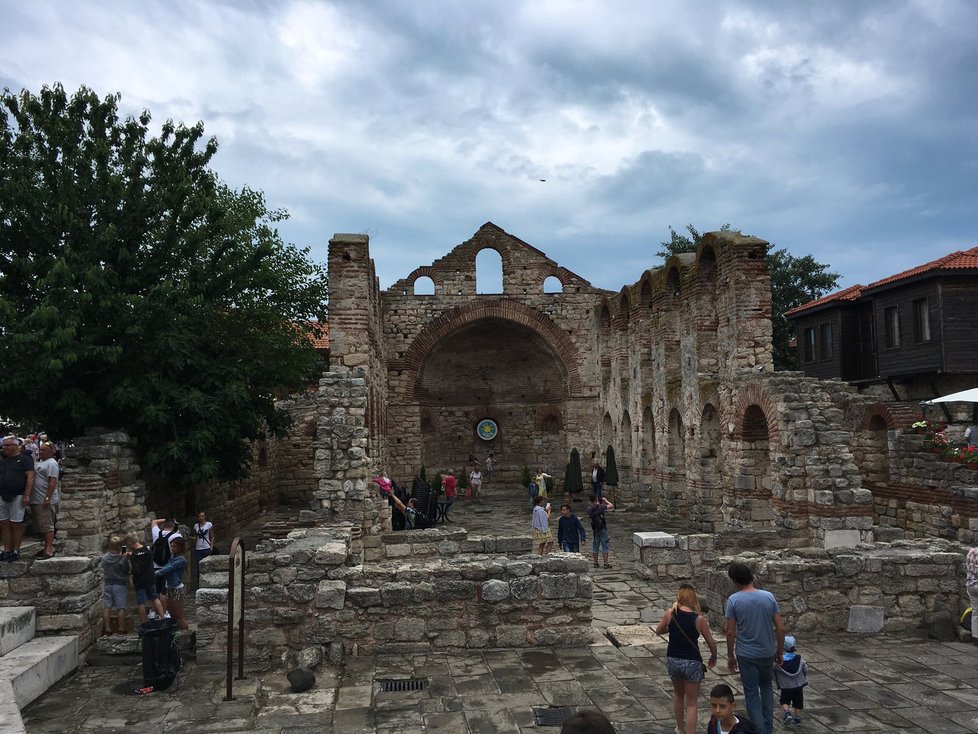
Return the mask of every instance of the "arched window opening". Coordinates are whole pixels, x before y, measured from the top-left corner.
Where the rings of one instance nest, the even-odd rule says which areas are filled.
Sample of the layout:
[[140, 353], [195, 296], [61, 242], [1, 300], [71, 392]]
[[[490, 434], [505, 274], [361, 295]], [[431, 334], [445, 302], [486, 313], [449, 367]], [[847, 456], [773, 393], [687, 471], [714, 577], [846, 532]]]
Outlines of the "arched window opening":
[[654, 466], [655, 440], [655, 431], [653, 414], [650, 406], [644, 409], [642, 423], [642, 465], [644, 474], [651, 474]]
[[414, 295], [435, 295], [435, 284], [432, 278], [425, 276], [419, 276], [414, 282], [413, 289]]
[[549, 276], [544, 280], [543, 287], [543, 292], [547, 294], [559, 293], [563, 293], [563, 285], [559, 278], [555, 276]]
[[541, 432], [549, 434], [559, 434], [561, 429], [561, 421], [560, 416], [551, 414], [544, 417], [541, 423]]
[[648, 279], [642, 281], [640, 293], [640, 305], [646, 309], [650, 308], [652, 299], [652, 289]]
[[623, 293], [619, 302], [619, 322], [623, 330], [628, 328], [630, 314], [630, 302], [627, 293]]
[[742, 433], [743, 441], [750, 443], [763, 442], [769, 442], [769, 429], [766, 417], [762, 409], [757, 404], [752, 404], [746, 409], [743, 420], [743, 429]]
[[674, 267], [669, 270], [666, 283], [667, 293], [670, 297], [677, 297], [681, 295], [681, 282], [679, 272], [677, 268]]
[[707, 404], [704, 408], [701, 422], [700, 435], [700, 452], [701, 462], [705, 467], [716, 463], [720, 453], [721, 428], [718, 413], [712, 404]]
[[610, 313], [607, 303], [603, 303], [599, 315], [599, 331], [603, 336], [608, 334], [610, 330], [610, 324], [611, 320]]
[[632, 426], [629, 413], [626, 410], [623, 415], [621, 443], [621, 464], [623, 469], [630, 470], [634, 464], [633, 455]]
[[668, 464], [672, 469], [684, 470], [685, 443], [685, 437], [684, 424], [681, 416], [678, 410], [673, 408], [670, 414], [669, 420], [668, 449]]
[[502, 256], [492, 248], [485, 248], [478, 253], [475, 260], [476, 274], [476, 294], [494, 294], [503, 292], [503, 279]]
[[706, 246], [701, 250], [698, 265], [699, 276], [705, 280], [714, 280], [716, 272], [716, 255], [712, 247]]

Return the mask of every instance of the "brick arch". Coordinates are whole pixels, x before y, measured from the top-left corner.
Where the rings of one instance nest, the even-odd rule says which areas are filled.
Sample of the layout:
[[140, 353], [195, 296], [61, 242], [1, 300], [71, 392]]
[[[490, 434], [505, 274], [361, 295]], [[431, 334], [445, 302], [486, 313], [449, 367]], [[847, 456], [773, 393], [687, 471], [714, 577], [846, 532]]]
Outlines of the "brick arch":
[[413, 271], [404, 279], [412, 289], [418, 278], [423, 277], [427, 277], [431, 278], [435, 286], [437, 294], [439, 288], [443, 287], [440, 272], [428, 264], [417, 268]]
[[631, 300], [627, 288], [623, 288], [616, 299], [617, 303], [617, 312], [613, 318], [612, 323], [616, 330], [627, 331], [629, 325], [631, 306]]
[[861, 428], [864, 429], [877, 430], [877, 427], [882, 420], [886, 430], [892, 430], [896, 428], [896, 422], [888, 406], [881, 403], [874, 403], [867, 407], [862, 417]]
[[740, 441], [751, 440], [749, 429], [745, 433], [746, 423], [745, 419], [750, 406], [757, 406], [763, 414], [767, 423], [769, 441], [772, 446], [780, 439], [780, 426], [777, 419], [778, 412], [774, 401], [763, 386], [755, 383], [747, 385], [739, 391], [734, 411], [734, 420], [735, 426], [734, 439]]
[[412, 342], [399, 366], [407, 372], [407, 400], [414, 400], [414, 392], [418, 375], [425, 359], [430, 352], [443, 338], [464, 325], [487, 318], [498, 318], [527, 327], [544, 339], [563, 363], [567, 373], [569, 396], [576, 396], [582, 393], [582, 382], [580, 374], [578, 349], [564, 330], [559, 327], [548, 317], [534, 309], [521, 303], [504, 298], [494, 298], [469, 305], [457, 307], [432, 320]]

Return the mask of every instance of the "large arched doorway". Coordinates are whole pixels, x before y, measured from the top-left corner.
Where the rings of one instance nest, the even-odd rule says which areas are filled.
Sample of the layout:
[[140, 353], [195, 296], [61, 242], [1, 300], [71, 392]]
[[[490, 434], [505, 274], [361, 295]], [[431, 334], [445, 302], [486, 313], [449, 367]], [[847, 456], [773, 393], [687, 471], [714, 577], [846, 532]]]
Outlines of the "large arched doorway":
[[[566, 367], [549, 343], [534, 329], [503, 318], [488, 317], [465, 323], [442, 336], [430, 349], [418, 369], [414, 395], [427, 419], [421, 423], [421, 456], [424, 466], [433, 469], [461, 468], [471, 455], [483, 462], [489, 451], [493, 452], [497, 472], [504, 477], [517, 473], [524, 464], [533, 467], [539, 465], [559, 477], [567, 460], [559, 429], [560, 416], [566, 412], [564, 402], [568, 394], [568, 376]], [[477, 426], [486, 418], [494, 423], [495, 431], [477, 435]], [[542, 430], [542, 426], [551, 427], [556, 419], [558, 430]]]

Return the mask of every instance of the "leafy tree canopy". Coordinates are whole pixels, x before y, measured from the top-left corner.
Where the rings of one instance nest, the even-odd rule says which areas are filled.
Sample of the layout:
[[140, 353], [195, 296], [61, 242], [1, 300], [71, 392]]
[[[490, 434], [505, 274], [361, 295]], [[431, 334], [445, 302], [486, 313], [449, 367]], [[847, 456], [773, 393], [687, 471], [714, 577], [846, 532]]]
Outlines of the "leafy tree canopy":
[[[773, 350], [774, 367], [778, 370], [793, 370], [798, 368], [798, 352], [789, 345], [794, 333], [794, 328], [783, 315], [786, 311], [820, 297], [837, 288], [839, 275], [828, 270], [829, 266], [817, 262], [810, 254], [800, 258], [792, 255], [785, 249], [768, 250], [767, 262], [771, 277]], [[685, 234], [676, 231], [670, 226], [670, 240], [660, 242], [660, 249], [656, 254], [664, 258], [681, 253], [694, 252], [703, 236], [692, 224], [687, 224]], [[719, 230], [730, 231], [730, 225], [725, 223]]]
[[142, 459], [150, 469], [178, 482], [231, 479], [248, 474], [249, 441], [286, 428], [289, 415], [275, 408], [274, 395], [306, 386], [322, 367], [308, 336], [326, 316], [327, 284], [325, 268], [308, 260], [308, 251], [283, 242], [274, 227], [287, 213], [268, 209], [261, 191], [228, 188], [209, 166], [218, 142], [204, 138], [203, 125], [164, 123], [158, 136], [150, 135], [150, 112], [120, 119], [118, 94], [101, 99], [84, 86], [71, 96], [59, 84], [37, 93], [3, 91], [0, 103], [0, 362], [5, 367], [0, 396], [4, 412], [67, 438], [91, 426], [122, 427], [139, 439]]

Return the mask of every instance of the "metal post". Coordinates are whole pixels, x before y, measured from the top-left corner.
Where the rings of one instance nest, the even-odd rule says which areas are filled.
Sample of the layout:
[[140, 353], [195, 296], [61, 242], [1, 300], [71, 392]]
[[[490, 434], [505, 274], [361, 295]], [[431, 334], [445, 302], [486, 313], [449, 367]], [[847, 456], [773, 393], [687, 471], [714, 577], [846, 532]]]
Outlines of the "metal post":
[[[226, 679], [226, 692], [225, 701], [234, 700], [232, 683], [234, 651], [234, 629], [236, 622], [239, 628], [238, 649], [238, 679], [244, 679], [244, 574], [245, 550], [240, 538], [234, 538], [231, 544], [228, 559], [228, 589]], [[241, 581], [240, 586], [237, 582], [236, 567], [239, 554], [240, 554]]]

